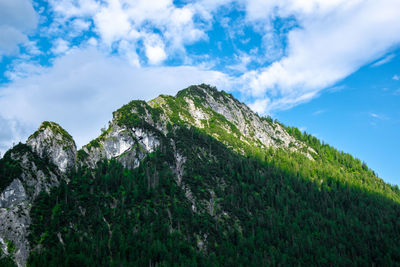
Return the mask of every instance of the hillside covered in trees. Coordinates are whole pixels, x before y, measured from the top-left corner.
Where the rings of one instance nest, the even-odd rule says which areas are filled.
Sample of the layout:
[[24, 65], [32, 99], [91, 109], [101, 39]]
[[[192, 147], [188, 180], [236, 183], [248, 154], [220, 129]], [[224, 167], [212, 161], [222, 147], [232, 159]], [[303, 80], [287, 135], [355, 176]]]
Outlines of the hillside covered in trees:
[[[133, 101], [115, 112], [108, 128], [98, 137], [78, 151], [70, 137], [60, 126], [47, 122], [24, 144], [20, 144], [8, 151], [0, 161], [0, 187], [3, 197], [17, 179], [26, 192], [1, 203], [0, 218], [12, 218], [13, 222], [3, 221], [0, 230], [2, 253], [0, 265], [55, 266], [313, 266], [392, 266], [400, 264], [400, 192], [397, 186], [391, 186], [378, 177], [363, 162], [324, 143], [312, 136], [268, 118], [261, 118], [230, 95], [207, 85], [198, 85], [183, 90], [174, 97], [163, 95], [149, 102]], [[71, 166], [65, 170], [59, 166]]]

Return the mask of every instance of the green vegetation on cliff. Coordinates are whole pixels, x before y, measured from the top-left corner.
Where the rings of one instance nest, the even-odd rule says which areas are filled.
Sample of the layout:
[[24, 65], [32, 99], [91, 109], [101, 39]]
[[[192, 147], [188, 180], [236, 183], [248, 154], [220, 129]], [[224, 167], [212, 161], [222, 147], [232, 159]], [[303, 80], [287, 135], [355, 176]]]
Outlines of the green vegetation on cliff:
[[46, 129], [50, 129], [54, 134], [60, 134], [62, 138], [62, 140], [69, 142], [74, 143], [74, 141], [71, 135], [64, 129], [61, 126], [54, 122], [45, 121], [44, 120], [37, 131], [29, 137], [29, 139], [34, 138], [36, 138], [38, 135], [40, 133], [46, 130]]
[[346, 179], [356, 179], [351, 176], [339, 178], [333, 169], [322, 164], [314, 164], [301, 154], [289, 154], [284, 151], [266, 150], [263, 160], [239, 155], [211, 137], [193, 128], [175, 127], [168, 136], [185, 159], [183, 175], [179, 186], [172, 166], [176, 166], [174, 150], [168, 142], [156, 152], [148, 155], [137, 169], [127, 170], [114, 160], [100, 162], [96, 170], [80, 169], [70, 175], [71, 181], [53, 190], [50, 195], [43, 193], [32, 206], [32, 223], [30, 241], [33, 246], [40, 245], [41, 249], [32, 251], [29, 266], [144, 266], [271, 266], [342, 265], [366, 265], [389, 266], [400, 262], [400, 243], [397, 238], [400, 234], [400, 205], [383, 194], [374, 193], [353, 185]]
[[25, 156], [27, 160], [33, 162], [37, 168], [41, 170], [46, 174], [48, 174], [50, 168], [53, 169], [55, 168], [54, 164], [50, 163], [48, 159], [43, 159], [38, 156], [30, 147], [24, 144], [20, 143], [5, 153], [5, 155], [0, 160], [0, 193], [16, 178], [21, 178], [22, 170], [23, 170], [22, 166], [21, 157]]

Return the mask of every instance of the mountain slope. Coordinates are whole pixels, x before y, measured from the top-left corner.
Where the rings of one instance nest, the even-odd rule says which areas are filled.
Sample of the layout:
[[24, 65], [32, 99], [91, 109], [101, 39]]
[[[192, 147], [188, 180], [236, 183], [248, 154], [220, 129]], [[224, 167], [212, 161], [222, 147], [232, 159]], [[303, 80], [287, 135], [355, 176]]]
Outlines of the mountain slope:
[[[133, 101], [114, 112], [108, 129], [78, 152], [70, 135], [54, 123], [44, 123], [23, 147], [52, 170], [58, 178], [57, 183], [49, 183], [43, 192], [26, 201], [31, 204], [25, 211], [30, 221], [23, 225], [30, 230], [24, 232], [25, 251], [31, 250], [28, 265], [37, 266], [81, 266], [174, 265], [226, 266], [239, 265], [388, 265], [400, 262], [400, 244], [396, 237], [400, 235], [400, 224], [397, 219], [400, 214], [400, 194], [398, 188], [386, 184], [360, 161], [321, 142], [315, 138], [267, 118], [261, 118], [230, 95], [207, 85], [198, 85], [182, 90], [174, 97], [162, 95], [149, 102]], [[22, 161], [8, 162], [9, 155], [0, 161], [3, 189], [20, 175], [6, 176]], [[3, 252], [23, 267], [28, 255], [13, 253], [3, 244]], [[3, 236], [10, 233], [4, 230]]]
[[0, 161], [0, 189], [1, 193], [0, 198], [0, 241], [4, 254], [13, 257], [18, 265], [22, 266], [26, 264], [26, 260], [29, 255], [29, 244], [27, 240], [28, 230], [31, 222], [30, 215], [30, 211], [32, 203], [42, 191], [49, 193], [51, 188], [59, 185], [60, 181], [67, 179], [65, 173], [67, 167], [71, 168], [74, 160], [76, 148], [73, 139], [58, 125], [51, 122], [44, 122], [36, 132], [28, 138], [27, 145], [19, 144], [7, 152]]
[[[214, 139], [194, 129], [178, 128], [169, 134], [169, 138], [175, 140], [175, 149], [168, 143], [143, 159], [139, 167], [131, 171], [125, 170], [118, 161], [101, 162], [94, 173], [83, 169], [72, 175], [71, 183], [60, 187], [35, 203], [32, 213], [33, 223], [31, 244], [41, 243], [42, 249], [32, 254], [29, 262], [34, 266], [75, 265], [80, 266], [102, 265], [131, 266], [156, 265], [213, 266], [306, 265], [389, 265], [400, 261], [400, 244], [398, 240], [400, 208], [398, 204], [380, 195], [370, 194], [340, 182], [315, 183], [283, 166], [285, 159], [274, 158], [275, 163], [264, 163], [236, 154]], [[184, 161], [182, 166], [177, 159]]]

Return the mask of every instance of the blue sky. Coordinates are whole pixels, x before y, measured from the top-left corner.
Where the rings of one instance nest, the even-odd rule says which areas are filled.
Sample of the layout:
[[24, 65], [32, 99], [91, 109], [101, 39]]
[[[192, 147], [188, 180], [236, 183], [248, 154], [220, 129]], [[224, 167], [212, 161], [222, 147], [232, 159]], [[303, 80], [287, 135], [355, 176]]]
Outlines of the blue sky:
[[153, 0], [2, 0], [0, 4], [0, 152], [4, 153], [14, 143], [25, 140], [44, 120], [56, 121], [72, 134], [78, 145], [82, 146], [98, 135], [111, 118], [112, 111], [133, 99], [149, 100], [162, 93], [173, 94], [191, 84], [208, 83], [230, 92], [261, 115], [271, 115], [286, 124], [299, 127], [339, 149], [352, 154], [364, 161], [386, 181], [400, 185], [400, 171], [396, 165], [399, 159], [400, 101], [400, 2], [396, 0], [268, 0], [195, 0], [191, 1]]

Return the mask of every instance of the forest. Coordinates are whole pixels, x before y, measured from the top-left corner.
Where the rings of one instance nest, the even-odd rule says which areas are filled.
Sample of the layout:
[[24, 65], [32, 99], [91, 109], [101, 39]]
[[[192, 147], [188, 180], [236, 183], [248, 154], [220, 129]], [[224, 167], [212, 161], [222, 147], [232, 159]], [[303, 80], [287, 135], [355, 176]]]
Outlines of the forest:
[[[167, 136], [173, 142], [164, 142], [157, 151], [148, 155], [137, 168], [132, 170], [124, 169], [117, 160], [101, 161], [95, 170], [82, 166], [68, 174], [69, 184], [64, 182], [48, 194], [43, 192], [35, 201], [31, 210], [32, 221], [29, 239], [32, 249], [27, 266], [292, 266], [321, 265], [392, 266], [400, 263], [400, 221], [400, 195], [397, 187], [387, 185], [380, 179], [362, 162], [292, 129], [290, 133], [312, 145], [320, 156], [313, 161], [307, 158], [303, 154], [271, 149], [247, 155], [238, 154], [198, 129], [174, 126]], [[185, 158], [182, 177], [177, 180], [177, 152]]]

